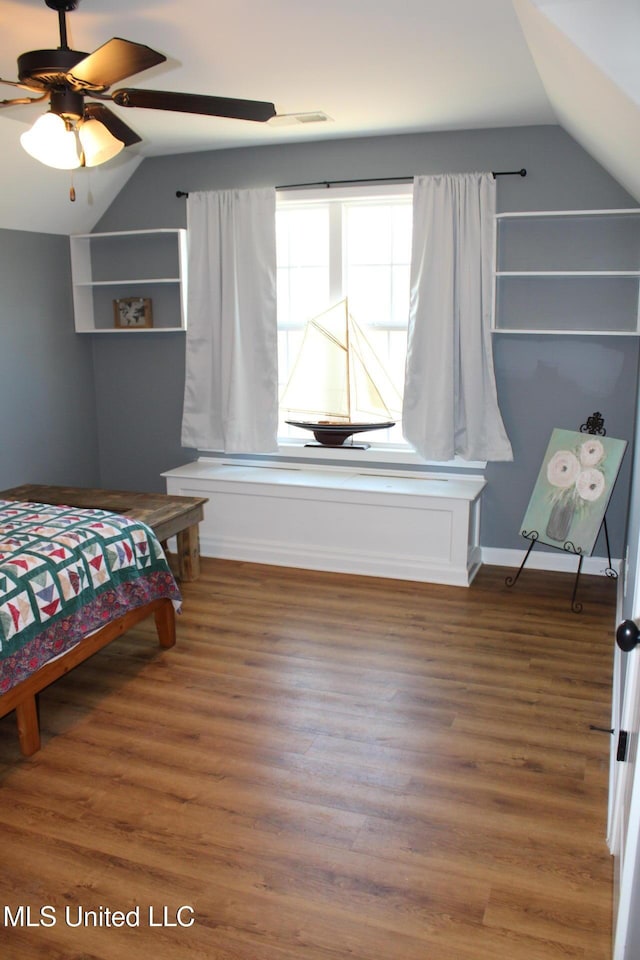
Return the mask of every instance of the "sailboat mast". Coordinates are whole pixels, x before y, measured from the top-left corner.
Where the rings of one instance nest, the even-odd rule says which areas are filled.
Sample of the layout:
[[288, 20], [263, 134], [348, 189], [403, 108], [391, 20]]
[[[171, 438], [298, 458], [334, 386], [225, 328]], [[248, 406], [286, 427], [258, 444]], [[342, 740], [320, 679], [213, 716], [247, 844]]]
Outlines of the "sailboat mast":
[[351, 390], [351, 374], [350, 351], [350, 315], [348, 307], [348, 300], [347, 298], [345, 311], [346, 317], [346, 333], [345, 337], [346, 349], [346, 384], [347, 400], [348, 422], [350, 422], [352, 417]]

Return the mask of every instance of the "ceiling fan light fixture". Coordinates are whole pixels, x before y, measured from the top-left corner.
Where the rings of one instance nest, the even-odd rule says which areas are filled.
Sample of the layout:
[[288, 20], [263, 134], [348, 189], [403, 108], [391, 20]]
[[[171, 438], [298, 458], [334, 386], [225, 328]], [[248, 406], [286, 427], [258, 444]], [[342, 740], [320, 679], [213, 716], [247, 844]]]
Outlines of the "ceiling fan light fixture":
[[[3, 81], [37, 95], [0, 100], [0, 107], [50, 100], [50, 112], [39, 118], [20, 138], [23, 148], [35, 159], [52, 168], [72, 170], [81, 166], [94, 167], [111, 160], [124, 148], [141, 142], [141, 137], [103, 102], [108, 101], [120, 107], [132, 107], [258, 122], [266, 122], [277, 114], [272, 102], [124, 87], [108, 93], [114, 84], [166, 61], [166, 56], [141, 43], [114, 37], [90, 53], [73, 50], [68, 45], [66, 14], [77, 7], [79, 0], [44, 0], [45, 5], [58, 13], [60, 40], [59, 48], [27, 51], [18, 57], [18, 81]], [[99, 102], [86, 102], [86, 97], [97, 97]]]
[[115, 157], [124, 147], [124, 143], [112, 135], [103, 123], [95, 119], [89, 118], [78, 124], [78, 133], [84, 157], [84, 165], [88, 167], [97, 166]]
[[38, 118], [30, 129], [21, 135], [20, 140], [23, 149], [36, 160], [48, 166], [59, 169], [77, 169], [81, 164], [75, 132], [69, 127], [61, 117], [53, 113], [46, 113]]

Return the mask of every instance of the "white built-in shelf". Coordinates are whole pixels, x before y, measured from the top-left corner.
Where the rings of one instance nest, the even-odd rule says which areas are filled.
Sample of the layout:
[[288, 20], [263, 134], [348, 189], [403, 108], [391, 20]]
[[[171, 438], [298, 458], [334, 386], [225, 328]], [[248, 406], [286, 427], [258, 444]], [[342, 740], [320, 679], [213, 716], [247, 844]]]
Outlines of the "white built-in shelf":
[[167, 283], [180, 283], [180, 277], [160, 278], [149, 277], [133, 280], [127, 280], [119, 279], [100, 281], [93, 281], [79, 282], [77, 286], [91, 286], [89, 287], [106, 286], [121, 285], [125, 283], [132, 286], [138, 284], [148, 284], [152, 283], [156, 284]]
[[588, 271], [584, 270], [568, 271], [546, 270], [548, 271], [498, 271], [495, 276], [504, 277], [636, 277], [640, 276], [640, 271], [622, 270], [617, 271], [611, 270]]
[[[75, 327], [79, 333], [121, 334], [162, 333], [185, 331], [187, 324], [187, 238], [185, 228], [163, 228], [73, 235], [70, 240]], [[114, 301], [129, 298], [142, 298], [150, 300], [153, 323], [151, 327], [117, 327], [114, 321]]]
[[508, 212], [495, 215], [496, 230], [493, 314], [493, 332], [523, 334], [637, 335], [640, 331], [640, 209], [635, 208], [593, 210]]

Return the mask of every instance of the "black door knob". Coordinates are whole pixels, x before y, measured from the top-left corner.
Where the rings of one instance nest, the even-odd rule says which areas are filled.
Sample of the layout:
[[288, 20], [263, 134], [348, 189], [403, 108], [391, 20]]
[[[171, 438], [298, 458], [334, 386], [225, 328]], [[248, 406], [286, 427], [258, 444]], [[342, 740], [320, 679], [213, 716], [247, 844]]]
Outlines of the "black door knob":
[[616, 640], [618, 645], [623, 651], [628, 652], [634, 648], [640, 639], [640, 630], [633, 620], [624, 620], [618, 627], [616, 633]]

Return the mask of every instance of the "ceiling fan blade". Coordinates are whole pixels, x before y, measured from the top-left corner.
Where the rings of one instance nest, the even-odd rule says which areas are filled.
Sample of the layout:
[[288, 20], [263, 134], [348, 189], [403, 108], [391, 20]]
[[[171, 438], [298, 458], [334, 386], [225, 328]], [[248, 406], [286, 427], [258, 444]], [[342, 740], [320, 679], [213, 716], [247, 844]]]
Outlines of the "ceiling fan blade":
[[114, 102], [120, 106], [129, 107], [139, 107], [238, 119], [265, 122], [277, 114], [272, 103], [267, 102], [152, 90], [128, 89], [123, 88], [115, 91], [111, 96]]
[[124, 143], [125, 147], [141, 142], [142, 138], [117, 116], [103, 104], [94, 102], [85, 103], [85, 108], [84, 117], [99, 120], [114, 137]]
[[147, 46], [119, 38], [112, 38], [73, 67], [69, 74], [73, 81], [91, 86], [100, 86], [105, 88], [125, 78], [166, 61], [166, 57]]
[[[23, 89], [32, 93], [34, 92], [33, 88], [21, 82], [16, 81], [12, 81], [0, 78], [0, 85], [9, 85], [18, 88]], [[43, 95], [48, 97], [48, 92]], [[36, 99], [42, 99], [40, 96]]]
[[[4, 99], [0, 100], [0, 107], [36, 103], [41, 102], [49, 98], [49, 93], [48, 91], [39, 97], [25, 97], [9, 99]], [[0, 81], [1, 83], [6, 81]], [[15, 86], [19, 86], [17, 83]]]

